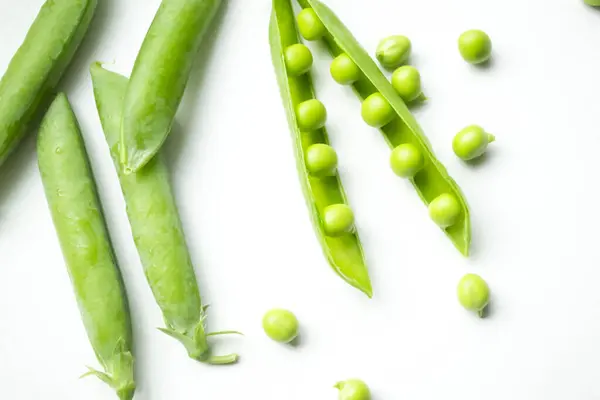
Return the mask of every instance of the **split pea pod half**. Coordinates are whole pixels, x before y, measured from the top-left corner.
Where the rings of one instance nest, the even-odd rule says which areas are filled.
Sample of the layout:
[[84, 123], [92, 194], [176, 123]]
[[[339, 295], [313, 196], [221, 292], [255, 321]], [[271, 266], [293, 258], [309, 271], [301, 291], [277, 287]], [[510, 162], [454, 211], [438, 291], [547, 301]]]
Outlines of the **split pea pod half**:
[[120, 273], [117, 266], [97, 194], [95, 183], [77, 121], [66, 96], [60, 93], [52, 103], [41, 124], [37, 144], [39, 169], [54, 224], [88, 337], [104, 372], [92, 370], [86, 375], [95, 375], [115, 389], [120, 399], [132, 399], [135, 390], [134, 375], [134, 359], [131, 353], [132, 337], [128, 305]]
[[286, 66], [290, 61], [286, 55], [288, 49], [298, 45], [300, 40], [296, 30], [294, 13], [290, 0], [273, 0], [269, 34], [272, 59], [294, 144], [298, 174], [317, 235], [327, 259], [337, 274], [348, 283], [371, 297], [372, 288], [359, 236], [353, 226], [353, 216], [347, 204], [347, 199], [339, 175], [333, 166], [337, 160], [337, 156], [328, 145], [328, 134], [324, 127], [325, 109], [316, 99], [309, 72], [299, 75], [291, 73]]
[[123, 103], [128, 83], [126, 77], [102, 68], [100, 64], [94, 63], [90, 68], [97, 108], [105, 136], [120, 182], [127, 207], [127, 212], [135, 243], [150, 287], [163, 315], [167, 327], [160, 330], [180, 341], [185, 347], [190, 357], [196, 360], [212, 364], [228, 364], [237, 361], [237, 355], [213, 356], [210, 352], [207, 338], [218, 334], [235, 332], [205, 333], [205, 309], [202, 305], [196, 277], [169, 181], [169, 174], [160, 154], [153, 158], [148, 165], [137, 173], [125, 174], [119, 160], [119, 130]]
[[2, 164], [26, 133], [31, 121], [46, 98], [56, 86], [73, 57], [87, 31], [97, 4], [97, 0], [48, 0], [42, 7], [28, 32], [24, 41], [13, 57], [4, 75], [0, 81], [0, 164]]
[[163, 0], [157, 13], [147, 33], [134, 65], [130, 81], [125, 98], [122, 117], [120, 160], [127, 173], [136, 172], [149, 162], [159, 150], [169, 134], [173, 121], [186, 87], [194, 61], [207, 29], [214, 18], [222, 0]]
[[[451, 226], [440, 226], [459, 251], [466, 257], [469, 253], [471, 237], [470, 215], [467, 203], [456, 182], [450, 177], [442, 163], [436, 158], [426, 137], [413, 115], [375, 63], [331, 9], [318, 0], [297, 0], [303, 8], [312, 8], [327, 30], [322, 39], [333, 57], [346, 56], [360, 69], [359, 78], [353, 82], [353, 90], [363, 102], [363, 118], [379, 128], [385, 139], [392, 149], [408, 144], [421, 154], [417, 158], [422, 159], [422, 164], [409, 178], [424, 203], [428, 206], [440, 196], [452, 196], [459, 205], [460, 212]], [[411, 159], [416, 155], [411, 152]]]

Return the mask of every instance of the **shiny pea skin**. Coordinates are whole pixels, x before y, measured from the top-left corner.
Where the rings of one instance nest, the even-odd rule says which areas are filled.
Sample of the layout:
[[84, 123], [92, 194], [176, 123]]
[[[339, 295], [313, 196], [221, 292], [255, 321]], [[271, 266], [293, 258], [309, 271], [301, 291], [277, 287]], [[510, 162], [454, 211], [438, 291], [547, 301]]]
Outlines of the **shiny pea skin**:
[[397, 146], [392, 152], [390, 158], [390, 165], [395, 174], [400, 177], [407, 178], [412, 178], [424, 167], [424, 158], [422, 152], [414, 145], [408, 143]]
[[495, 141], [495, 136], [486, 132], [481, 126], [475, 125], [470, 125], [463, 129], [454, 137], [452, 145], [454, 153], [463, 160], [467, 161], [479, 157], [485, 153], [489, 144]]
[[300, 128], [304, 131], [313, 131], [322, 128], [325, 124], [327, 117], [327, 112], [323, 103], [316, 99], [311, 99], [300, 103], [297, 107], [297, 121]]
[[371, 400], [371, 395], [370, 390], [366, 383], [359, 379], [347, 379], [349, 380], [338, 382], [334, 387], [339, 390], [338, 396], [338, 400]]
[[305, 159], [308, 172], [313, 176], [320, 177], [332, 176], [336, 174], [338, 162], [338, 157], [336, 152], [330, 145], [319, 143], [309, 146], [306, 152]]
[[473, 30], [469, 30], [461, 34], [458, 41], [459, 52], [464, 60], [472, 64], [479, 64], [485, 62], [490, 58], [492, 50], [492, 43], [490, 37], [485, 32], [475, 29]]
[[362, 103], [361, 114], [364, 121], [369, 125], [376, 128], [379, 128], [388, 124], [394, 119], [395, 113], [392, 107], [380, 92], [376, 92], [367, 97]]
[[330, 68], [330, 72], [334, 80], [338, 83], [342, 85], [350, 85], [357, 81], [360, 78], [361, 72], [355, 62], [346, 54], [341, 54], [332, 61]]
[[292, 341], [297, 337], [299, 328], [299, 323], [295, 315], [290, 311], [282, 309], [272, 309], [265, 314], [262, 321], [263, 328], [268, 337], [277, 342], [282, 343], [288, 343]]
[[443, 193], [434, 199], [429, 205], [429, 213], [431, 218], [439, 227], [444, 228], [450, 227], [456, 223], [461, 213], [461, 206], [455, 196], [449, 193]]
[[297, 17], [297, 23], [298, 29], [303, 38], [310, 41], [315, 41], [320, 39], [326, 34], [326, 29], [324, 25], [316, 14], [312, 8], [306, 8], [299, 13]]
[[409, 103], [419, 99], [419, 98], [424, 99], [421, 86], [421, 77], [419, 71], [413, 66], [406, 65], [400, 67], [394, 71], [391, 82], [394, 89], [399, 94], [403, 101]]
[[489, 302], [490, 292], [488, 284], [479, 276], [475, 274], [466, 274], [459, 282], [457, 289], [457, 294], [460, 304], [466, 309], [470, 311], [475, 312], [481, 317], [483, 317], [484, 311]]
[[313, 57], [309, 48], [302, 44], [294, 44], [286, 48], [284, 54], [286, 69], [289, 75], [294, 77], [302, 75], [309, 71], [313, 64]]
[[350, 233], [354, 230], [354, 223], [355, 221], [353, 212], [349, 206], [345, 204], [333, 204], [325, 208], [323, 212], [323, 227], [326, 235], [332, 237], [338, 237]]
[[380, 41], [376, 51], [376, 58], [384, 68], [391, 69], [398, 67], [408, 60], [412, 47], [411, 42], [406, 36], [400, 35], [394, 35], [386, 38]]

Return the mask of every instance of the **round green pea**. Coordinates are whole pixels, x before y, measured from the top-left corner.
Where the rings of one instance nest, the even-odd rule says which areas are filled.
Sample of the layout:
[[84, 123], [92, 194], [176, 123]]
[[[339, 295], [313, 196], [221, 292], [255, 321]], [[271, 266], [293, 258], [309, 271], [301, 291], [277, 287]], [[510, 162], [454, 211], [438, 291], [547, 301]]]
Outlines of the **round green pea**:
[[298, 334], [299, 324], [295, 315], [290, 311], [282, 309], [272, 309], [265, 314], [262, 321], [263, 328], [268, 337], [277, 342], [284, 343], [288, 343], [295, 339]]
[[394, 35], [381, 40], [376, 50], [376, 58], [384, 68], [392, 69], [401, 65], [407, 61], [411, 51], [411, 41], [406, 36], [400, 35]]
[[354, 213], [348, 205], [344, 204], [333, 204], [325, 208], [323, 212], [323, 227], [326, 235], [332, 237], [336, 237], [344, 235], [353, 231], [354, 229]]
[[485, 308], [489, 302], [490, 292], [489, 287], [485, 281], [479, 276], [475, 274], [466, 274], [459, 282], [457, 289], [457, 294], [460, 304], [466, 309], [477, 313], [481, 317], [483, 317], [483, 313]]
[[324, 25], [315, 12], [312, 8], [306, 8], [299, 13], [297, 17], [297, 21], [298, 29], [303, 38], [310, 41], [314, 41], [322, 38], [326, 34], [326, 29]]
[[298, 124], [301, 129], [305, 131], [313, 131], [322, 128], [325, 124], [327, 117], [327, 112], [323, 103], [316, 99], [310, 99], [299, 104], [296, 111]]
[[495, 141], [495, 136], [491, 134], [486, 133], [484, 129], [477, 125], [470, 125], [456, 134], [452, 143], [453, 150], [456, 155], [463, 160], [467, 161], [479, 157], [485, 153], [489, 144]]
[[330, 72], [334, 80], [338, 83], [344, 85], [350, 85], [357, 81], [360, 78], [361, 72], [356, 64], [348, 55], [344, 53], [335, 58], [331, 64], [330, 68]]
[[406, 143], [407, 144], [402, 144], [393, 149], [390, 158], [390, 165], [395, 174], [400, 177], [407, 178], [412, 178], [424, 167], [424, 157], [420, 150], [412, 144]]
[[369, 96], [363, 101], [361, 113], [363, 120], [369, 125], [373, 127], [379, 128], [389, 123], [394, 119], [395, 115], [393, 108], [380, 92], [376, 92]]
[[305, 160], [308, 172], [313, 176], [318, 177], [323, 177], [335, 175], [337, 167], [338, 161], [337, 153], [335, 151], [332, 147], [326, 144], [317, 143], [319, 144], [314, 144], [308, 147], [305, 156]]
[[456, 223], [461, 212], [461, 206], [460, 204], [454, 195], [447, 193], [443, 193], [434, 199], [429, 205], [429, 213], [431, 218], [436, 224], [442, 228], [446, 228], [455, 224]]
[[287, 73], [291, 76], [299, 76], [309, 71], [313, 63], [313, 57], [309, 48], [302, 44], [293, 44], [285, 49], [284, 56]]
[[469, 30], [459, 35], [458, 44], [460, 53], [464, 60], [472, 64], [477, 64], [485, 62], [490, 58], [492, 50], [492, 43], [490, 37], [484, 32], [480, 30]]
[[391, 82], [393, 87], [403, 100], [408, 103], [416, 100], [422, 97], [421, 78], [419, 71], [413, 66], [406, 65], [400, 67], [394, 71]]
[[371, 400], [371, 395], [370, 390], [366, 383], [359, 379], [349, 379], [338, 383], [333, 387], [339, 389], [338, 400]]

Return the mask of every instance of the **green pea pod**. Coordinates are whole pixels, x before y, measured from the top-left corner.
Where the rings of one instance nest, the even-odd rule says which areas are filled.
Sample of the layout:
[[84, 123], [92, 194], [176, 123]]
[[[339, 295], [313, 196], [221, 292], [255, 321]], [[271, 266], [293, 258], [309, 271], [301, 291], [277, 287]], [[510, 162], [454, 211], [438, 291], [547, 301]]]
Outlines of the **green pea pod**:
[[298, 76], [291, 76], [287, 73], [284, 55], [285, 49], [292, 45], [297, 44], [300, 40], [295, 26], [293, 9], [290, 0], [273, 0], [273, 7], [270, 25], [269, 35], [272, 59], [283, 102], [285, 107], [294, 145], [298, 172], [307, 204], [309, 208], [313, 224], [325, 255], [336, 273], [348, 283], [371, 297], [372, 293], [371, 283], [365, 262], [361, 242], [356, 232], [337, 237], [326, 235], [323, 225], [323, 212], [328, 205], [347, 203], [346, 196], [338, 173], [322, 178], [310, 176], [307, 169], [305, 156], [307, 148], [314, 144], [329, 142], [326, 129], [322, 128], [307, 132], [301, 131], [295, 111], [301, 102], [314, 98], [314, 91], [309, 73]]
[[424, 203], [428, 205], [438, 196], [445, 193], [452, 193], [459, 202], [462, 209], [461, 214], [457, 222], [443, 230], [457, 248], [463, 255], [468, 256], [471, 239], [470, 215], [467, 203], [456, 182], [451, 178], [442, 164], [435, 156], [428, 141], [421, 128], [400, 97], [369, 55], [361, 46], [332, 10], [318, 0], [297, 0], [303, 8], [312, 8], [325, 26], [327, 31], [324, 40], [332, 56], [336, 57], [344, 53], [350, 57], [362, 72], [360, 79], [354, 83], [353, 87], [356, 94], [363, 100], [375, 92], [380, 92], [389, 103], [397, 116], [391, 123], [381, 128], [381, 132], [390, 147], [395, 148], [400, 144], [411, 143], [421, 151], [425, 159], [425, 166], [410, 180]]
[[125, 98], [121, 131], [121, 146], [120, 161], [125, 167], [126, 172], [136, 172], [149, 162], [159, 150], [169, 134], [176, 113], [188, 81], [191, 69], [205, 33], [221, 4], [221, 0], [163, 0], [143, 43], [135, 63]]
[[26, 133], [30, 122], [46, 98], [56, 86], [73, 57], [87, 31], [97, 4], [97, 0], [47, 0], [43, 6], [28, 32], [24, 41], [13, 57], [0, 83], [0, 164], [2, 164]]
[[114, 255], [96, 191], [95, 183], [77, 121], [66, 96], [60, 93], [51, 105], [41, 124], [37, 145], [39, 168], [48, 203], [87, 334], [98, 359], [105, 372], [91, 370], [87, 375], [95, 375], [115, 389], [120, 399], [132, 399], [135, 390], [134, 375], [134, 359], [131, 353], [132, 337], [128, 306], [124, 288]]
[[205, 333], [205, 309], [202, 305], [196, 278], [173, 195], [171, 189], [168, 172], [160, 154], [153, 158], [148, 165], [137, 173], [125, 174], [119, 160], [119, 131], [122, 109], [128, 82], [126, 77], [106, 70], [95, 62], [90, 68], [97, 108], [105, 135], [120, 182], [127, 207], [127, 213], [137, 249], [143, 265], [147, 279], [157, 302], [162, 311], [167, 328], [160, 330], [179, 340], [186, 348], [190, 357], [199, 361], [211, 364], [228, 364], [237, 361], [237, 355], [215, 356], [210, 354], [207, 337], [227, 332]]
[[584, 0], [585, 3], [591, 6], [600, 6], [600, 0]]

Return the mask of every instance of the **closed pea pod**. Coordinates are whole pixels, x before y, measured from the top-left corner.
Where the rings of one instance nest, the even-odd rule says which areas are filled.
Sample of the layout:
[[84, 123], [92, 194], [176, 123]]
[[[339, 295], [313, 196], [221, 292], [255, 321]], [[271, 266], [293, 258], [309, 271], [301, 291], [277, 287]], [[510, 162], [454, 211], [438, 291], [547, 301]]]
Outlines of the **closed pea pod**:
[[41, 124], [37, 145], [39, 168], [48, 204], [88, 337], [104, 372], [92, 370], [86, 375], [95, 375], [115, 389], [120, 399], [132, 399], [135, 389], [133, 367], [134, 359], [131, 353], [132, 337], [128, 306], [122, 281], [115, 259], [96, 191], [95, 184], [77, 122], [66, 96], [60, 93], [50, 107]]

